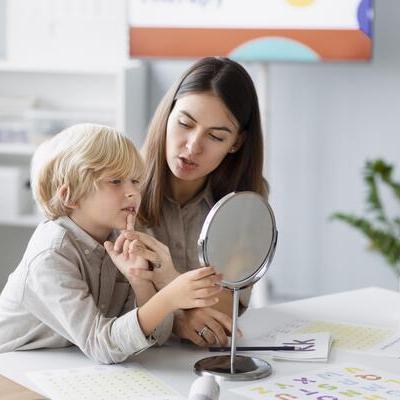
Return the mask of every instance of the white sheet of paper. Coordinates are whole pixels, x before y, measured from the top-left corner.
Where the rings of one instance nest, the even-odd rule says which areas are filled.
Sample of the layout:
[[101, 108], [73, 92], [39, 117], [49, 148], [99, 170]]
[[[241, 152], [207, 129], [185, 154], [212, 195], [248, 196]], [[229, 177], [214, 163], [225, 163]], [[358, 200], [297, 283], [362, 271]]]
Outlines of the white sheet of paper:
[[277, 335], [275, 342], [275, 346], [293, 346], [300, 347], [301, 350], [291, 351], [274, 351], [272, 355], [274, 359], [298, 361], [315, 361], [324, 362], [328, 360], [331, 341], [330, 333], [326, 332], [318, 332], [320, 333], [280, 335]]
[[154, 400], [180, 400], [185, 399], [179, 393], [155, 377], [142, 367], [130, 367], [128, 368], [114, 365], [108, 366], [101, 366], [54, 370], [35, 371], [28, 373], [28, 377], [49, 397], [53, 400], [71, 400], [75, 399], [96, 400], [125, 400], [129, 399]]

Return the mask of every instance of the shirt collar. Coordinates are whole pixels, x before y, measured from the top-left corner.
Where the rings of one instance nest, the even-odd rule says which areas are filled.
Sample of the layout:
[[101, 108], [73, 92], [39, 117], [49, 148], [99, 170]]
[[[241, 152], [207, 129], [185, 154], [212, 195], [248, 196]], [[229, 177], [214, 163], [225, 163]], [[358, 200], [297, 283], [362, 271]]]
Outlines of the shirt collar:
[[[189, 207], [198, 205], [200, 202], [204, 200], [211, 209], [215, 203], [214, 198], [212, 193], [210, 180], [208, 180], [205, 186], [196, 196], [183, 206], [184, 207]], [[165, 194], [164, 197], [171, 203], [175, 205], [179, 205], [179, 203], [169, 195]]]
[[[92, 255], [93, 251], [101, 255], [105, 255], [105, 250], [104, 246], [99, 243], [93, 238], [70, 218], [67, 216], [62, 216], [55, 220], [55, 222], [69, 231], [74, 235], [74, 237], [78, 242], [86, 254], [88, 250]], [[114, 232], [111, 233], [110, 238], [115, 236]]]

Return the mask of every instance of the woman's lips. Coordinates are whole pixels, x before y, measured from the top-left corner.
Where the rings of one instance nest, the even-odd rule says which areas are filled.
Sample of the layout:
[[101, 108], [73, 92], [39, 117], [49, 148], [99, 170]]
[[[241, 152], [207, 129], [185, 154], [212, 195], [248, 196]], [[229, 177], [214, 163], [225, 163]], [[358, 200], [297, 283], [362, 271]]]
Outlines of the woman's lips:
[[192, 171], [198, 167], [198, 164], [184, 157], [178, 157], [178, 166], [181, 170], [189, 172]]

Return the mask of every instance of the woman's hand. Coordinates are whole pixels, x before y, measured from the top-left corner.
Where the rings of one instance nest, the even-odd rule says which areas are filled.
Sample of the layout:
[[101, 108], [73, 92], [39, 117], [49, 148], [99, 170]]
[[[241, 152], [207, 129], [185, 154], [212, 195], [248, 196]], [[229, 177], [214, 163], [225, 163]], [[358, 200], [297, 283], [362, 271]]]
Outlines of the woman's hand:
[[154, 267], [153, 270], [141, 270], [136, 276], [142, 279], [151, 280], [154, 284], [157, 290], [160, 290], [171, 282], [180, 275], [175, 268], [168, 247], [153, 237], [145, 233], [129, 230], [121, 232], [121, 236], [116, 240], [115, 245], [117, 251], [123, 251], [125, 241], [132, 241], [136, 240], [142, 245], [135, 248], [135, 254], [152, 263]]
[[[180, 310], [175, 313], [173, 331], [175, 334], [181, 338], [188, 339], [199, 346], [217, 345], [224, 346], [228, 345], [228, 336], [231, 332], [232, 320], [229, 316], [213, 308], [207, 308], [184, 310]], [[240, 330], [238, 335], [241, 335]], [[198, 334], [202, 332], [201, 336]]]

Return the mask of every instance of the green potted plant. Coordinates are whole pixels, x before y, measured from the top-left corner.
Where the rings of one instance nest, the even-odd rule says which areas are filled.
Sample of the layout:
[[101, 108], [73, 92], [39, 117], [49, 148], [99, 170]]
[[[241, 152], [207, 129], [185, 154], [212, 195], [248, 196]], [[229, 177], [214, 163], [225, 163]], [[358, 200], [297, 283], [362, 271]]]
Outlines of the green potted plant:
[[400, 183], [395, 181], [392, 177], [393, 166], [380, 159], [367, 161], [364, 167], [364, 181], [367, 187], [367, 198], [366, 196], [367, 208], [365, 216], [359, 216], [349, 213], [338, 212], [333, 214], [330, 218], [343, 221], [358, 230], [368, 238], [370, 244], [369, 248], [381, 254], [396, 275], [398, 280], [398, 288], [400, 291], [400, 215], [394, 216], [389, 216], [385, 208], [379, 188], [381, 184], [388, 187], [400, 204]]

